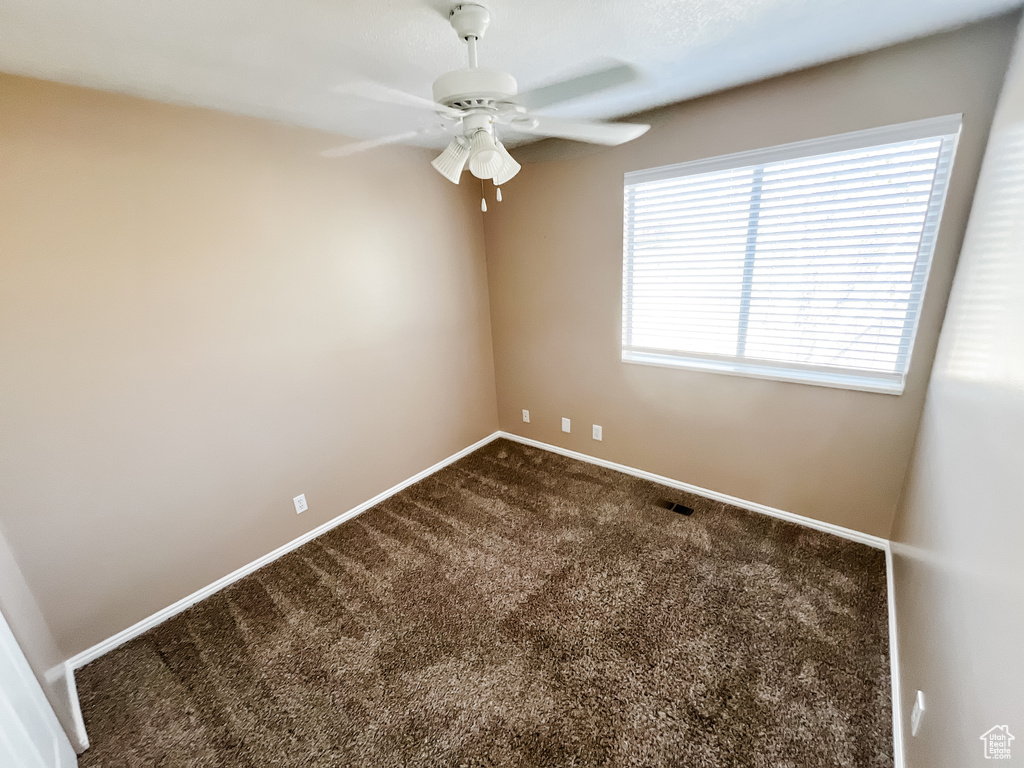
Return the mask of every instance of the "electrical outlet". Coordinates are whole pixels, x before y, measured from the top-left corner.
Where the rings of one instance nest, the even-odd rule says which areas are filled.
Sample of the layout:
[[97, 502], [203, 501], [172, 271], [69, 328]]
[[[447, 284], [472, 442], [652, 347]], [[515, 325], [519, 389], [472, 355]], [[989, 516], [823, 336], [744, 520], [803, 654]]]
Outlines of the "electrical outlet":
[[304, 494], [300, 494], [300, 495], [293, 498], [293, 503], [297, 514], [300, 514], [308, 509], [308, 505]]
[[594, 440], [601, 441], [603, 440], [603, 431], [602, 426], [594, 424], [592, 428], [592, 436]]
[[911, 715], [911, 736], [917, 735], [925, 708], [923, 692], [919, 690], [916, 695], [915, 701]]
[[570, 419], [562, 417], [562, 431], [566, 433], [570, 433]]
[[522, 418], [523, 422], [528, 423], [530, 422], [530, 414], [529, 410], [523, 409], [522, 412]]

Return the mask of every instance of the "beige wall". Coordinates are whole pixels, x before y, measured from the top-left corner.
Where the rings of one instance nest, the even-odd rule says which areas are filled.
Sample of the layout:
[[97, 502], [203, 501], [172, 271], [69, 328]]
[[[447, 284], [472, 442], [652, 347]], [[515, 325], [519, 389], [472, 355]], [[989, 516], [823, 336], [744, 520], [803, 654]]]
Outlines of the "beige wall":
[[[309, 130], [0, 75], [0, 522], [63, 654], [73, 654], [249, 562], [492, 432], [497, 427], [481, 216], [472, 189], [452, 186], [429, 167], [427, 151], [389, 148], [345, 161], [325, 161], [316, 153], [338, 140]], [[297, 517], [290, 499], [305, 492], [311, 509]]]
[[[505, 201], [491, 206], [485, 226], [500, 424], [506, 430], [650, 471], [707, 488], [881, 536], [888, 536], [920, 416], [931, 362], [990, 121], [1012, 43], [1015, 18], [1004, 17], [953, 32], [668, 108], [650, 116], [655, 125], [645, 137], [619, 148], [597, 152], [568, 150], [553, 142], [518, 154], [549, 161], [531, 164], [505, 188]], [[900, 397], [620, 363], [622, 224], [622, 174], [629, 171], [957, 112], [964, 113], [964, 127], [906, 390]], [[567, 436], [559, 430], [561, 417], [571, 417], [574, 431]], [[590, 439], [594, 422], [604, 427], [603, 443]], [[520, 410], [530, 409], [531, 424], [523, 424]]]
[[[894, 567], [908, 766], [912, 768], [963, 768], [994, 764], [983, 757], [981, 735], [996, 725], [1007, 725], [1014, 736], [1011, 765], [1024, 758], [1024, 412], [1024, 46], [1018, 43], [991, 137], [941, 339], [905, 497], [894, 527]], [[926, 711], [918, 737], [909, 738], [909, 715], [916, 690], [926, 693]]]

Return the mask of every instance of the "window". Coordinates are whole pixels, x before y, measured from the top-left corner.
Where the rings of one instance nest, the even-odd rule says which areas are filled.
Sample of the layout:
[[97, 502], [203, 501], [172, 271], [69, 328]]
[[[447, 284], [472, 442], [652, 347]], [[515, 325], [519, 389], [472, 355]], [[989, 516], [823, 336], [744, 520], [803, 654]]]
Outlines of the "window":
[[631, 173], [625, 175], [622, 361], [671, 366], [897, 394], [903, 390], [961, 122], [956, 115]]

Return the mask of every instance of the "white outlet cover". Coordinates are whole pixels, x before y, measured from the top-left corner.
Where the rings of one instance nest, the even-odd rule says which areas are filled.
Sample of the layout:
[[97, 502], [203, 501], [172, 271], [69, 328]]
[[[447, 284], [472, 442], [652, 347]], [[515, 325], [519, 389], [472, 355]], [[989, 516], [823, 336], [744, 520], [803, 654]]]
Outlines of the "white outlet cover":
[[562, 417], [562, 431], [566, 433], [570, 433], [570, 419]]
[[919, 690], [916, 695], [915, 701], [911, 715], [911, 736], [917, 735], [925, 708], [923, 692]]
[[529, 410], [523, 409], [522, 412], [522, 418], [523, 422], [528, 423], [530, 422], [530, 414]]
[[592, 436], [594, 440], [601, 441], [603, 440], [603, 430], [602, 426], [594, 424], [593, 427]]
[[308, 505], [304, 494], [300, 494], [300, 495], [293, 498], [293, 503], [297, 514], [300, 514], [308, 509]]

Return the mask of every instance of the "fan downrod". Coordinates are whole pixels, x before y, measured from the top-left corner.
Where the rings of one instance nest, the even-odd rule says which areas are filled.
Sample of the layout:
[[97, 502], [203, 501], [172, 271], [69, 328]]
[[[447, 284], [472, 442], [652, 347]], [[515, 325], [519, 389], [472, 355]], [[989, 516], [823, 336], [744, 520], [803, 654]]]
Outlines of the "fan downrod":
[[452, 108], [464, 110], [496, 110], [498, 104], [512, 99], [518, 92], [518, 86], [514, 78], [507, 73], [492, 69], [482, 68], [477, 65], [476, 44], [483, 36], [490, 22], [490, 12], [482, 5], [467, 3], [456, 5], [450, 13], [450, 23], [460, 38], [467, 43], [469, 51], [469, 67], [442, 74], [433, 84], [433, 98], [435, 102]]

